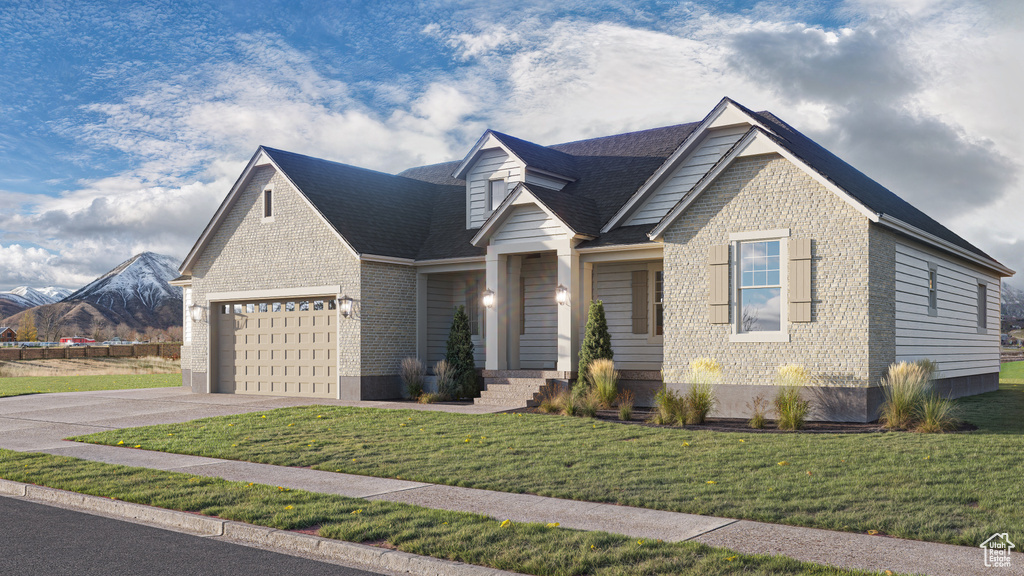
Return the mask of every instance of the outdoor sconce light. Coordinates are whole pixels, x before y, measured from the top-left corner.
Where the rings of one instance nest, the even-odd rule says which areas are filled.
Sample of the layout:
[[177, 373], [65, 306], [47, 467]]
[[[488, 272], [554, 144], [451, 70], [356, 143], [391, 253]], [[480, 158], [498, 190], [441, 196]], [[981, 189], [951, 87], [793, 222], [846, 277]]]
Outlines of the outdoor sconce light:
[[492, 290], [488, 289], [483, 292], [482, 296], [482, 300], [483, 304], [486, 308], [491, 308], [494, 306], [495, 298], [495, 294]]
[[338, 299], [339, 307], [340, 312], [343, 317], [347, 318], [351, 316], [353, 311], [354, 300], [346, 295]]
[[564, 305], [568, 304], [569, 300], [569, 291], [567, 287], [561, 284], [556, 287], [556, 302], [560, 305]]
[[190, 316], [193, 322], [201, 322], [203, 315], [203, 307], [197, 304], [193, 304], [189, 309]]

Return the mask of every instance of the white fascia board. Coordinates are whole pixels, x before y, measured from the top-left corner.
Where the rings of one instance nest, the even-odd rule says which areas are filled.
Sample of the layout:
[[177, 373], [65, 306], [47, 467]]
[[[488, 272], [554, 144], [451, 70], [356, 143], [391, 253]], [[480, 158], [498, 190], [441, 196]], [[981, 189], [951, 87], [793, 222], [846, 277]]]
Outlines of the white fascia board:
[[168, 281], [168, 284], [173, 286], [180, 287], [191, 287], [193, 282], [191, 278], [183, 280], [174, 280]]
[[533, 204], [539, 207], [548, 217], [557, 221], [568, 237], [591, 238], [587, 236], [579, 235], [530, 191], [525, 183], [519, 183], [484, 223], [471, 241], [472, 245], [480, 247], [504, 222], [510, 214], [513, 207], [518, 205]]
[[256, 299], [264, 299], [298, 297], [331, 296], [336, 297], [343, 292], [343, 287], [338, 285], [323, 286], [297, 287], [274, 289], [216, 292], [205, 295], [208, 302]]
[[[742, 116], [750, 125], [759, 127], [770, 132], [762, 123], [747, 114], [733, 103], [729, 98], [723, 98], [698, 126], [641, 187], [615, 214], [604, 226], [600, 232], [606, 233], [624, 223], [628, 218], [678, 166], [680, 162], [690, 155], [699, 145], [708, 131], [714, 128], [738, 124], [737, 118]], [[729, 118], [729, 124], [716, 125], [716, 121], [725, 117]]]
[[494, 146], [488, 147], [488, 141], [492, 138], [497, 145], [507, 154], [525, 167], [526, 163], [509, 149], [498, 137], [493, 135], [492, 129], [487, 129], [483, 135], [478, 140], [469, 153], [452, 174], [452, 178], [465, 180], [465, 174], [475, 162], [477, 157], [485, 148], [490, 149]]
[[260, 146], [229, 192], [180, 267], [179, 272], [183, 274], [190, 274], [196, 259], [209, 242], [213, 234], [218, 228], [236, 202], [238, 197], [248, 184], [255, 170], [259, 167], [270, 165], [285, 177], [291, 186], [306, 203], [311, 210], [316, 213], [328, 228], [334, 232], [336, 236], [349, 251], [358, 259], [360, 255], [326, 218], [309, 200], [301, 190]]
[[580, 261], [590, 263], [653, 260], [660, 260], [664, 258], [663, 243], [654, 242], [632, 245], [605, 247], [604, 251], [600, 248], [579, 249]]
[[984, 258], [970, 251], [949, 242], [886, 214], [881, 214], [878, 223], [924, 243], [931, 245], [995, 272], [1002, 277], [1009, 277], [1015, 275], [1015, 271], [1004, 266], [996, 261]]
[[411, 266], [415, 264], [415, 259], [380, 255], [366, 254], [361, 254], [360, 259], [365, 261], [406, 265]]
[[694, 187], [691, 191], [680, 200], [648, 235], [651, 240], [660, 240], [663, 233], [710, 185], [738, 157], [776, 153], [785, 158], [827, 189], [835, 194], [872, 222], [879, 222], [879, 214], [871, 210], [777, 143], [764, 130], [753, 126]]

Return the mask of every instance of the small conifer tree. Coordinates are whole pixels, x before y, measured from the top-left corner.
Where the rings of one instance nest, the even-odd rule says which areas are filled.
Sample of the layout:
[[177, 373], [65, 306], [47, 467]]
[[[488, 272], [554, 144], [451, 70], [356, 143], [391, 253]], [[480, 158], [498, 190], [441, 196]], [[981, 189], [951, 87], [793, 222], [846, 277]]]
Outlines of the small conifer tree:
[[585, 336], [580, 349], [577, 384], [581, 385], [590, 383], [589, 367], [595, 359], [613, 359], [613, 352], [611, 346], [611, 340], [602, 301], [594, 300], [590, 306], [585, 331]]
[[459, 305], [455, 312], [446, 346], [446, 352], [445, 359], [451, 367], [454, 373], [454, 389], [458, 391], [459, 397], [475, 397], [477, 392], [477, 379], [474, 358], [474, 350], [468, 316], [465, 311], [465, 306]]

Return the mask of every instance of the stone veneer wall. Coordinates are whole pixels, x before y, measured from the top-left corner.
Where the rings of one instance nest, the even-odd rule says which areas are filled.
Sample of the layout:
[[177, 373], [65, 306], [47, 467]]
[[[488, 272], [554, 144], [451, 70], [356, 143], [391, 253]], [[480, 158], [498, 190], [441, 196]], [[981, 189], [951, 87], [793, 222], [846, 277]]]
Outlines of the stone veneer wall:
[[[361, 274], [362, 290], [358, 318], [361, 325], [361, 361], [360, 398], [364, 400], [397, 398], [402, 396], [402, 388], [398, 375], [402, 358], [416, 356], [417, 314], [417, 279], [416, 270], [410, 266], [369, 261], [363, 261]], [[348, 390], [354, 394], [354, 383]]]
[[896, 354], [896, 236], [894, 232], [872, 224], [869, 229], [869, 265], [868, 269], [870, 308], [869, 325], [869, 381], [871, 385], [878, 385], [890, 365], [895, 362]]
[[[270, 166], [257, 168], [250, 181], [193, 267], [193, 302], [208, 306], [207, 295], [212, 292], [282, 289], [335, 285], [358, 302], [361, 298], [360, 263], [332, 229], [282, 175]], [[190, 370], [195, 391], [208, 373], [208, 317], [193, 325], [191, 346], [183, 347], [183, 369]], [[339, 377], [360, 375], [361, 361], [360, 326], [358, 322], [338, 321]], [[269, 184], [274, 188], [274, 214], [272, 222], [262, 222], [262, 192]]]
[[[816, 383], [862, 387], [874, 382], [876, 366], [887, 353], [885, 342], [875, 347], [877, 358], [872, 358], [872, 330], [885, 331], [886, 321], [871, 323], [869, 299], [892, 281], [870, 288], [872, 239], [867, 218], [777, 154], [740, 158], [711, 185], [666, 232], [664, 252], [665, 290], [664, 370], [667, 383], [682, 388], [682, 376], [690, 360], [699, 357], [713, 357], [723, 365], [723, 385], [771, 384], [778, 365], [801, 363], [812, 373]], [[788, 228], [791, 239], [808, 238], [812, 239], [812, 322], [789, 324], [789, 343], [755, 342], [730, 342], [731, 324], [710, 324], [708, 305], [708, 253], [711, 246], [729, 243], [729, 233]], [[885, 237], [878, 235], [876, 247], [881, 254], [887, 250]], [[788, 264], [783, 263], [783, 273], [788, 274]]]

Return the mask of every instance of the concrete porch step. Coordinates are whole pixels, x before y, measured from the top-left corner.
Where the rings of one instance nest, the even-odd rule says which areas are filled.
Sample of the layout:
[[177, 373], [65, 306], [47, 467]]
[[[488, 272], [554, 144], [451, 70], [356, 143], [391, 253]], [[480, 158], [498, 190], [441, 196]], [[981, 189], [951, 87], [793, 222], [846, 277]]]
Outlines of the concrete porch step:
[[536, 391], [523, 392], [519, 391], [493, 390], [488, 390], [481, 393], [481, 398], [494, 399], [507, 399], [530, 400], [537, 400], [542, 396], [542, 392]]
[[474, 404], [481, 406], [498, 406], [510, 408], [518, 408], [531, 407], [536, 405], [533, 400], [529, 400], [500, 398], [488, 398], [480, 397], [474, 399]]
[[539, 378], [512, 378], [488, 377], [483, 379], [486, 386], [505, 386], [526, 387], [530, 386], [534, 387], [543, 385], [549, 379]]

